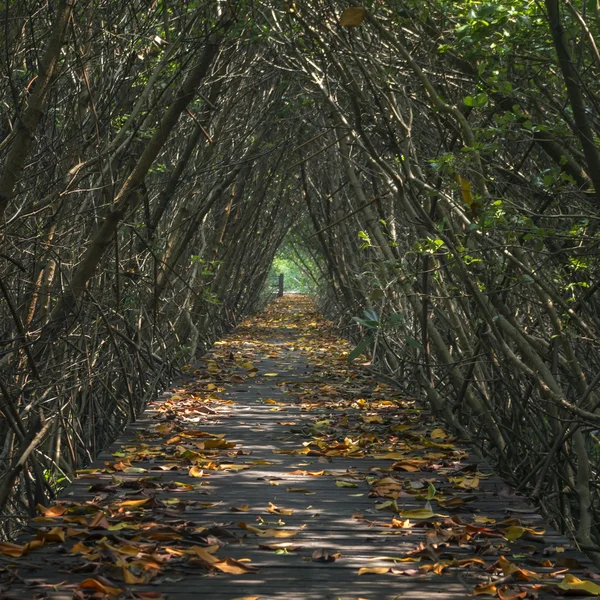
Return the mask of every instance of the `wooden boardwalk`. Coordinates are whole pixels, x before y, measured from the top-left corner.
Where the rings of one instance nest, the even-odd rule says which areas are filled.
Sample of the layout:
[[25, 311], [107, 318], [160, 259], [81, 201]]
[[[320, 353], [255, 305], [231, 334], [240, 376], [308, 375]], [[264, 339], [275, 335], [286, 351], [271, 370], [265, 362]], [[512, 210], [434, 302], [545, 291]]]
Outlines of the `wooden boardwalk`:
[[349, 350], [317, 316], [305, 299], [287, 297], [274, 304], [266, 316], [248, 322], [216, 346], [184, 385], [163, 395], [114, 445], [75, 479], [54, 506], [42, 511], [15, 545], [0, 544], [0, 599], [47, 598], [205, 598], [391, 599], [466, 598], [473, 595], [505, 598], [559, 598], [567, 587], [593, 589], [590, 561], [562, 537], [547, 528], [537, 512], [470, 453], [469, 446], [455, 439], [411, 400], [347, 364], [342, 355]]

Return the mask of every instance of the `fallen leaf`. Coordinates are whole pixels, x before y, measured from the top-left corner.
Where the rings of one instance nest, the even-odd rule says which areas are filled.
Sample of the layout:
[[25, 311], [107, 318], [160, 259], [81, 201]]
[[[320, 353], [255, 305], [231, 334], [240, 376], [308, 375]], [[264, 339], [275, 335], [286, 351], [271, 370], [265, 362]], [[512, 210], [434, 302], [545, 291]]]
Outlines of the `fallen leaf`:
[[473, 593], [475, 596], [480, 595], [485, 595], [496, 596], [498, 591], [496, 586], [492, 583], [488, 584], [483, 584], [479, 585], [474, 588]]
[[107, 585], [101, 582], [94, 578], [89, 578], [84, 580], [77, 586], [81, 589], [91, 589], [95, 591], [100, 592], [112, 596], [119, 596], [123, 591], [119, 588]]
[[283, 550], [291, 552], [296, 551], [304, 547], [302, 545], [286, 542], [280, 542], [282, 543], [263, 544], [259, 544], [258, 547], [262, 549], [272, 550], [274, 551]]
[[357, 488], [358, 484], [357, 483], [341, 480], [336, 480], [335, 484], [337, 486], [335, 487], [346, 488]]
[[41, 540], [45, 542], [65, 542], [65, 531], [59, 527], [55, 527], [46, 532], [39, 531], [36, 535], [36, 539]]
[[358, 574], [359, 576], [367, 574], [375, 574], [379, 575], [389, 573], [391, 569], [390, 567], [364, 567], [359, 569]]
[[570, 591], [574, 590], [583, 591], [590, 595], [600, 596], [600, 585], [588, 580], [582, 580], [567, 572], [562, 582], [557, 586], [561, 589]]
[[270, 513], [275, 514], [286, 516], [290, 516], [294, 513], [293, 509], [287, 509], [279, 507], [278, 507], [274, 504], [270, 502], [269, 503], [269, 507], [265, 510]]
[[214, 562], [212, 566], [217, 569], [223, 572], [233, 574], [257, 573], [259, 569], [229, 557], [225, 559], [220, 561]]
[[302, 493], [307, 494], [309, 495], [314, 494], [317, 492], [312, 492], [309, 490], [304, 488], [300, 488], [288, 487], [287, 489], [286, 487], [286, 492], [297, 493]]
[[58, 517], [64, 515], [68, 510], [67, 506], [61, 505], [55, 505], [49, 508], [47, 508], [40, 504], [38, 504], [35, 508], [42, 514], [46, 517]]
[[314, 551], [311, 558], [313, 562], [327, 563], [336, 562], [334, 561], [342, 556], [340, 552], [331, 553], [324, 549], [319, 549]]
[[281, 538], [292, 537], [298, 534], [300, 532], [297, 530], [280, 530], [269, 528], [263, 529], [249, 525], [244, 522], [237, 523], [239, 528], [245, 529], [255, 534], [260, 537], [272, 537]]

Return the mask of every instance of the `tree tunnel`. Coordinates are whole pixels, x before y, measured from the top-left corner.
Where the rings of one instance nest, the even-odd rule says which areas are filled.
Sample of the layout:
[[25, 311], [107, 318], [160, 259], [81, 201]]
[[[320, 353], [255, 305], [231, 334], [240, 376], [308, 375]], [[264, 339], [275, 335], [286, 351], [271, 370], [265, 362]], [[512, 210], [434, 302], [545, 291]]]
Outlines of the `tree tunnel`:
[[[272, 266], [294, 272], [299, 290], [311, 294], [323, 312], [358, 346], [348, 359], [363, 362], [426, 402], [456, 433], [473, 442], [525, 491], [539, 500], [556, 526], [574, 531], [582, 548], [598, 547], [599, 372], [598, 234], [600, 190], [598, 9], [581, 0], [428, 2], [367, 2], [359, 6], [335, 0], [298, 2], [56, 1], [45, 3], [7, 2], [3, 12], [0, 93], [0, 293], [0, 433], [0, 511], [23, 516], [108, 443], [181, 368], [203, 354], [218, 337], [268, 300]], [[0, 525], [8, 536], [17, 521], [6, 519]]]

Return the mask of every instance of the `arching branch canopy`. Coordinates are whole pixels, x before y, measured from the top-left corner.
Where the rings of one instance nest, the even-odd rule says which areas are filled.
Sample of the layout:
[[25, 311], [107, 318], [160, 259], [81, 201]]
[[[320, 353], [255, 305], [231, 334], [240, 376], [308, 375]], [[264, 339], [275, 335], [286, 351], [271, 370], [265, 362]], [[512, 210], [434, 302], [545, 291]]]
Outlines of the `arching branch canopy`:
[[[555, 498], [546, 509], [559, 527], [575, 530], [582, 547], [597, 547], [597, 488], [588, 481], [598, 468], [598, 263], [598, 210], [600, 193], [598, 20], [581, 1], [446, 2], [368, 2], [358, 5], [322, 0], [301, 2], [55, 1], [30, 12], [28, 3], [8, 2], [1, 18], [3, 32], [0, 127], [1, 294], [5, 309], [0, 320], [1, 431], [4, 496], [0, 496], [0, 509], [17, 513], [42, 501], [61, 478], [105, 446], [179, 367], [199, 356], [223, 331], [262, 305], [269, 293], [271, 264], [286, 265], [359, 345], [351, 360], [364, 352], [373, 366], [427, 401], [458, 432], [475, 440], [533, 496]], [[19, 463], [33, 438], [37, 446]]]

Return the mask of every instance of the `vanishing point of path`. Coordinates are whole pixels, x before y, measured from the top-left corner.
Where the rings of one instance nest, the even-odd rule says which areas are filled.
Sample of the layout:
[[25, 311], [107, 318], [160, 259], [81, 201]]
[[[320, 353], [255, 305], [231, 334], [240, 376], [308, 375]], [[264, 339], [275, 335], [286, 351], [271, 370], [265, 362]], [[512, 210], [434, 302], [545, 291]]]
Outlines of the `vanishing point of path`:
[[489, 468], [412, 400], [346, 362], [349, 345], [338, 339], [305, 298], [290, 295], [271, 305], [266, 314], [247, 321], [214, 348], [183, 385], [165, 394], [105, 453], [77, 476], [53, 507], [42, 507], [16, 544], [0, 544], [0, 599], [142, 598], [205, 598], [392, 599], [458, 599], [478, 595], [508, 599], [561, 597], [564, 593], [593, 596], [600, 592], [588, 560], [563, 538], [548, 529], [533, 508], [490, 472]]

